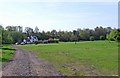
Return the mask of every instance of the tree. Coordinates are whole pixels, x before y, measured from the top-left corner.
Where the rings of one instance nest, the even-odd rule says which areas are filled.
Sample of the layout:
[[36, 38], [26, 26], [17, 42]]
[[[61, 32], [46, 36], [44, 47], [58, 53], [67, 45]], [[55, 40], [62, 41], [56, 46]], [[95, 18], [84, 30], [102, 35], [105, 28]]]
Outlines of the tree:
[[39, 39], [44, 40], [48, 39], [48, 37], [45, 31], [41, 31], [43, 32], [39, 33], [41, 38]]
[[34, 33], [38, 33], [39, 31], [38, 27], [36, 25], [34, 32]]
[[101, 35], [105, 38], [108, 31], [104, 28], [101, 26], [99, 27], [97, 27], [93, 30], [95, 30], [95, 39], [98, 40], [99, 40]]
[[13, 38], [12, 37], [8, 35], [6, 38], [5, 44], [12, 44], [13, 42]]
[[116, 41], [120, 42], [120, 35], [116, 37]]
[[113, 41], [117, 40], [118, 38], [119, 40], [120, 33], [120, 29], [114, 29], [110, 32], [111, 33], [107, 35], [107, 39]]
[[85, 41], [89, 40], [90, 36], [91, 36], [90, 31], [89, 29], [82, 29], [84, 30], [80, 30], [80, 34], [81, 40], [85, 40]]
[[73, 31], [73, 36], [74, 34], [73, 38], [75, 42], [75, 45], [77, 40], [78, 42], [79, 32], [75, 30], [73, 30]]
[[10, 31], [4, 30], [2, 32], [2, 44], [12, 44], [13, 43], [13, 39], [10, 34]]
[[23, 32], [23, 30], [22, 26], [16, 26], [18, 32]]
[[12, 31], [11, 30], [10, 34], [13, 39], [13, 43], [20, 42], [24, 39], [24, 34], [20, 32]]
[[108, 28], [105, 28], [107, 32], [108, 35], [112, 30], [112, 28], [110, 27], [106, 27]]
[[0, 26], [0, 30], [4, 30], [3, 26], [1, 24]]
[[13, 31], [22, 32], [22, 26], [8, 26], [5, 28], [9, 31]]
[[100, 40], [105, 40], [104, 36], [101, 35], [100, 38]]
[[2, 44], [2, 32], [4, 29], [1, 24], [0, 27], [0, 48]]
[[12, 31], [13, 30], [11, 26], [7, 26], [6, 28], [8, 31]]
[[56, 30], [52, 30], [51, 32], [51, 36], [54, 38], [58, 37], [57, 36], [57, 31]]
[[89, 40], [90, 38], [90, 41], [94, 41], [95, 40], [94, 36], [90, 36]]
[[[2, 36], [0, 36], [1, 39], [2, 37], [2, 43], [8, 43], [6, 42], [12, 43], [10, 42], [15, 43], [21, 41], [25, 38], [32, 35], [33, 36], [37, 36], [39, 40], [46, 40], [50, 38], [57, 38], [61, 41], [67, 42], [70, 41], [77, 43], [76, 42], [81, 40], [85, 41], [92, 40], [101, 40], [99, 39], [103, 40], [106, 39], [106, 38], [110, 40], [114, 40], [119, 41], [120, 37], [120, 30], [114, 29], [113, 31], [111, 27], [103, 28], [102, 26], [98, 27], [97, 27], [94, 29], [88, 29], [90, 28], [84, 29], [80, 29], [80, 28], [76, 30], [70, 31], [57, 31], [54, 29], [55, 30], [44, 32], [46, 31], [39, 32], [39, 30], [37, 26], [36, 25], [34, 32], [32, 28], [28, 27], [25, 28], [25, 32], [21, 32], [24, 30], [22, 30], [22, 26], [7, 26], [5, 30], [0, 24], [0, 30], [2, 33], [3, 31]], [[9, 38], [11, 39], [8, 39]]]
[[25, 27], [25, 31], [27, 34], [27, 36], [31, 36], [32, 32], [33, 34], [33, 29], [29, 27]]
[[75, 45], [77, 40], [78, 40], [76, 35], [72, 35], [70, 38], [70, 40], [75, 42]]

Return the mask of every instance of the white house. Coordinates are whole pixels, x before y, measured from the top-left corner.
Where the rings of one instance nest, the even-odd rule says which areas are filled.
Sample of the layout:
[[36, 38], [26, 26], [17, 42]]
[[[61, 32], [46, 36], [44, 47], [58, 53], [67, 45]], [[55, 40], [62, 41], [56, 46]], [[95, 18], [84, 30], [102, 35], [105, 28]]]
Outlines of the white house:
[[24, 41], [20, 43], [24, 44], [22, 43], [27, 44], [32, 43], [39, 40], [38, 39], [36, 36], [31, 36], [29, 37], [28, 37], [22, 40]]

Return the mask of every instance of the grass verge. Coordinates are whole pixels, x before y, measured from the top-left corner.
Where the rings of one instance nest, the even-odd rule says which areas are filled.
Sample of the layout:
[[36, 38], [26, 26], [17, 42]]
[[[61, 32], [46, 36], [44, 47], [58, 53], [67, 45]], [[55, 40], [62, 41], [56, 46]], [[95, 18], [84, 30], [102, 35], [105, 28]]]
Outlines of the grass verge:
[[11, 45], [7, 45], [5, 43], [0, 50], [0, 59], [1, 57], [0, 62], [4, 63], [2, 64], [6, 63], [7, 61], [11, 61], [9, 60], [13, 57], [15, 50], [16, 49], [13, 49]]

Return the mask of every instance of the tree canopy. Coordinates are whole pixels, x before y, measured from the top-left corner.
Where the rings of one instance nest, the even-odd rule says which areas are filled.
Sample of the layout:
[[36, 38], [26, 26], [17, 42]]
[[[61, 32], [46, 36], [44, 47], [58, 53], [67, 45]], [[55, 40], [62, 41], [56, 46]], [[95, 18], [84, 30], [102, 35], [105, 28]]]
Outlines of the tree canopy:
[[4, 44], [7, 44], [19, 42], [23, 41], [23, 39], [29, 36], [33, 36], [33, 35], [38, 37], [39, 40], [46, 40], [50, 38], [55, 38], [60, 40], [61, 41], [65, 42], [80, 41], [99, 40], [106, 40], [104, 39], [113, 40], [115, 41], [116, 40], [118, 41], [120, 38], [120, 29], [113, 29], [110, 27], [104, 28], [101, 26], [98, 27], [98, 25], [96, 28], [92, 29], [87, 28], [85, 29], [81, 29], [79, 28], [75, 30], [71, 31], [57, 31], [54, 29], [55, 30], [45, 32], [45, 31], [40, 32], [37, 26], [35, 28], [33, 32], [33, 29], [29, 27], [25, 27], [25, 32], [23, 32], [23, 30], [22, 26], [7, 26], [5, 29], [4, 27], [0, 25], [0, 33], [3, 33], [0, 36], [1, 40], [2, 38], [1, 42]]

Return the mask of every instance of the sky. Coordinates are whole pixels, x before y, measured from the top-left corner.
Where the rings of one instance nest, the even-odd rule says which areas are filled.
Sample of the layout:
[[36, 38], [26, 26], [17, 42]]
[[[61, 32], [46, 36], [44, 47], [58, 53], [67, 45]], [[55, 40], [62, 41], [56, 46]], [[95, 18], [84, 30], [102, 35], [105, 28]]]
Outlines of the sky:
[[22, 28], [29, 27], [30, 27], [34, 29], [37, 26], [40, 30], [40, 31], [44, 30], [45, 31], [50, 31], [54, 29], [58, 31], [59, 30], [71, 31], [78, 28], [84, 29], [82, 28], [88, 28], [92, 29], [96, 27], [97, 26], [110, 27], [114, 28], [118, 28], [118, 4], [117, 0], [114, 0], [112, 3], [112, 0], [108, 0], [111, 2], [105, 2], [101, 2], [97, 0], [96, 2], [90, 1], [85, 0], [85, 2], [80, 2], [77, 0], [71, 1], [66, 1], [61, 2], [57, 0], [58, 1], [47, 2], [47, 0], [43, 1], [36, 1], [38, 0], [32, 1], [33, 0], [27, 1], [15, 1], [5, 2], [5, 0], [0, 2], [0, 25], [2, 25], [5, 27], [9, 25], [13, 25], [15, 26], [19, 25], [24, 27]]

